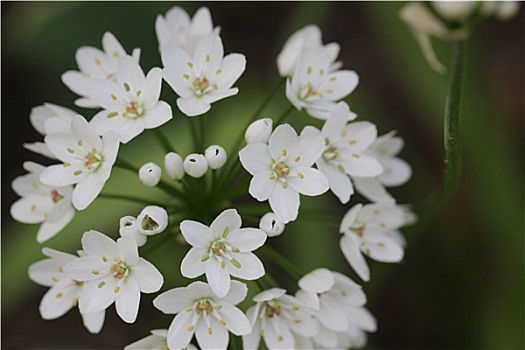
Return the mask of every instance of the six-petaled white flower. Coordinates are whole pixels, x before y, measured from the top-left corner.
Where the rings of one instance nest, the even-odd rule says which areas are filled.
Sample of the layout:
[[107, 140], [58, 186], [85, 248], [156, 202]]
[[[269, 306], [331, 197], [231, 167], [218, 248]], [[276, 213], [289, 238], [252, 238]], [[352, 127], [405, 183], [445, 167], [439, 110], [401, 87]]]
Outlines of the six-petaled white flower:
[[302, 134], [314, 135], [322, 135], [325, 141], [325, 149], [322, 156], [317, 160], [316, 164], [319, 170], [325, 174], [329, 181], [330, 189], [339, 199], [343, 204], [348, 202], [354, 190], [350, 176], [372, 177], [380, 174], [384, 170], [378, 160], [364, 153], [376, 138], [377, 132], [376, 126], [369, 122], [359, 122], [347, 123], [355, 117], [349, 110], [348, 106], [344, 103], [339, 103], [337, 107], [331, 115], [326, 121], [321, 131], [313, 127], [308, 126], [304, 129]]
[[118, 135], [110, 131], [106, 133], [100, 138], [88, 123], [82, 116], [75, 116], [71, 122], [71, 133], [53, 133], [46, 136], [45, 141], [49, 149], [63, 164], [52, 165], [46, 168], [40, 175], [40, 181], [45, 184], [53, 186], [64, 186], [76, 184], [72, 196], [72, 202], [74, 207], [79, 210], [85, 209], [99, 194], [110, 175], [112, 167], [116, 159], [119, 146], [119, 140]]
[[325, 149], [324, 142], [322, 136], [302, 135], [298, 137], [294, 129], [289, 124], [283, 124], [276, 128], [270, 137], [268, 145], [263, 143], [255, 143], [249, 144], [238, 153], [243, 166], [253, 177], [250, 183], [249, 192], [253, 197], [260, 201], [268, 200], [273, 211], [282, 222], [287, 223], [297, 218], [300, 202], [299, 193], [310, 196], [320, 195], [328, 190], [329, 186], [327, 178], [319, 170], [312, 168]]
[[127, 323], [133, 323], [137, 317], [140, 299], [140, 293], [153, 293], [158, 291], [163, 283], [163, 276], [152, 264], [139, 256], [136, 241], [130, 237], [119, 238], [116, 242], [107, 236], [99, 232], [92, 230], [84, 233], [82, 237], [82, 246], [86, 255], [73, 260], [64, 266], [65, 273], [72, 279], [88, 282], [83, 288], [79, 296], [79, 306], [81, 313], [90, 313], [103, 311], [115, 302], [118, 315]]
[[374, 203], [365, 205], [357, 204], [348, 211], [343, 218], [340, 225], [340, 231], [343, 235], [340, 241], [340, 246], [343, 253], [349, 263], [359, 276], [367, 282], [370, 278], [370, 274], [368, 266], [363, 256], [363, 254], [377, 261], [386, 262], [398, 262], [402, 260], [404, 254], [404, 250], [398, 239], [395, 238], [396, 231], [407, 223], [407, 218], [406, 209], [398, 205], [391, 201], [386, 202]]
[[[50, 288], [46, 293], [42, 299], [39, 307], [41, 316], [46, 320], [55, 319], [62, 316], [73, 307], [77, 306], [78, 298], [81, 291], [85, 285], [84, 281], [72, 279], [65, 274], [64, 270], [64, 266], [68, 263], [77, 259], [79, 257], [49, 248], [43, 248], [41, 252], [49, 258], [41, 260], [30, 265], [28, 273], [31, 280], [39, 284]], [[105, 315], [105, 310], [89, 313], [81, 313], [84, 325], [92, 333], [99, 333], [104, 323]]]
[[39, 179], [40, 174], [44, 171], [45, 167], [36, 163], [30, 162], [24, 162], [24, 168], [30, 173], [17, 177], [12, 183], [12, 187], [16, 194], [23, 197], [12, 204], [10, 211], [13, 218], [20, 222], [29, 224], [42, 223], [37, 233], [37, 241], [41, 243], [51, 238], [60, 231], [73, 219], [75, 212], [71, 202], [73, 187], [68, 185], [64, 186], [54, 186], [44, 185]]
[[160, 68], [152, 68], [146, 76], [136, 61], [128, 55], [119, 60], [114, 80], [91, 80], [86, 83], [87, 92], [90, 98], [104, 109], [96, 114], [90, 123], [100, 136], [110, 129], [118, 134], [122, 143], [126, 143], [147, 129], [156, 128], [172, 119], [172, 111], [170, 105], [163, 101], [159, 101], [162, 79], [162, 72]]
[[180, 225], [181, 232], [186, 240], [192, 247], [181, 263], [181, 271], [183, 276], [190, 278], [195, 278], [205, 273], [209, 284], [216, 296], [222, 297], [228, 293], [231, 284], [230, 275], [247, 280], [254, 280], [264, 276], [264, 268], [258, 257], [251, 252], [263, 245], [267, 237], [262, 230], [254, 228], [241, 228], [241, 218], [235, 209], [227, 209], [216, 218], [209, 227], [193, 220], [184, 220]]
[[304, 305], [294, 297], [287, 295], [285, 289], [274, 288], [264, 291], [256, 295], [253, 299], [257, 304], [249, 308], [246, 315], [252, 324], [253, 328], [250, 334], [243, 336], [243, 345], [245, 349], [258, 349], [261, 338], [263, 338], [267, 348], [272, 349], [294, 349], [294, 333], [304, 337], [308, 337], [315, 336], [319, 330], [319, 325], [312, 316], [315, 314], [314, 310]]
[[331, 71], [332, 59], [328, 53], [322, 48], [312, 48], [303, 51], [296, 66], [293, 76], [287, 79], [286, 90], [286, 95], [290, 102], [299, 110], [305, 108], [308, 114], [313, 117], [320, 119], [327, 119], [336, 107], [338, 101], [350, 94], [358, 86], [358, 76], [354, 71], [344, 70]]
[[[103, 34], [102, 43], [104, 51], [93, 47], [84, 46], [79, 48], [76, 53], [76, 60], [80, 71], [67, 71], [62, 76], [62, 80], [66, 86], [81, 97], [75, 101], [76, 105], [81, 107], [94, 108], [100, 106], [87, 95], [86, 82], [93, 80], [113, 80], [117, 71], [118, 62], [120, 58], [127, 55], [125, 51], [113, 34], [107, 32]], [[140, 49], [134, 49], [132, 53], [133, 59], [138, 63], [140, 55]]]
[[217, 34], [208, 34], [199, 38], [193, 54], [171, 44], [164, 45], [161, 52], [162, 60], [164, 65], [163, 76], [166, 81], [179, 96], [176, 103], [179, 109], [188, 116], [196, 116], [206, 113], [211, 107], [211, 103], [238, 93], [238, 88], [231, 88], [246, 68], [246, 60], [244, 55], [235, 53], [224, 56], [222, 40]]
[[167, 314], [177, 314], [168, 329], [167, 342], [170, 349], [179, 349], [187, 347], [194, 334], [201, 349], [226, 349], [229, 342], [229, 332], [236, 335], [244, 335], [250, 333], [252, 327], [244, 313], [235, 306], [246, 298], [247, 290], [246, 284], [236, 281], [232, 281], [231, 287], [228, 293], [221, 298], [214, 293], [208, 284], [199, 281], [192, 283], [186, 287], [177, 288], [166, 291], [154, 299], [153, 303], [156, 308]]
[[177, 6], [175, 6], [166, 12], [165, 17], [158, 15], [155, 24], [155, 29], [160, 48], [169, 43], [175, 46], [183, 48], [190, 52], [192, 52], [197, 39], [201, 36], [214, 32], [218, 34], [219, 28], [214, 29], [210, 12], [208, 8], [204, 7], [199, 8], [191, 19], [185, 10]]

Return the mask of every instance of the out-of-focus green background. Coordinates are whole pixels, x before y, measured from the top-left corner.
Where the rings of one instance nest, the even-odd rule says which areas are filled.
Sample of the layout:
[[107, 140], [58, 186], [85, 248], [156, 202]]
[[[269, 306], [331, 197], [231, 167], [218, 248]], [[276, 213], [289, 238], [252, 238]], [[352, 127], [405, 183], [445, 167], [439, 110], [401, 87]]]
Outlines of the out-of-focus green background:
[[[457, 193], [428, 229], [410, 238], [403, 263], [388, 266], [371, 261], [372, 281], [363, 285], [369, 297], [368, 306], [378, 320], [379, 330], [370, 336], [368, 348], [524, 349], [523, 223], [524, 125], [524, 8], [511, 22], [489, 21], [477, 30], [467, 47], [469, 52], [461, 117], [461, 139], [464, 157], [463, 179]], [[28, 265], [43, 258], [40, 249], [44, 246], [71, 252], [80, 248], [81, 233], [94, 228], [116, 237], [120, 216], [139, 214], [140, 206], [101, 198], [78, 216], [66, 230], [41, 246], [35, 239], [37, 226], [16, 224], [9, 216], [9, 207], [17, 198], [10, 188], [11, 180], [24, 173], [22, 163], [27, 160], [44, 161], [23, 148], [21, 144], [42, 139], [31, 127], [28, 117], [31, 107], [49, 102], [71, 108], [89, 117], [95, 112], [74, 107], [75, 95], [62, 84], [59, 76], [67, 70], [76, 69], [75, 50], [84, 45], [100, 47], [103, 33], [111, 30], [129, 53], [134, 47], [142, 48], [141, 63], [144, 70], [161, 65], [154, 28], [156, 14], [164, 14], [175, 2], [2, 2], [2, 349], [117, 349], [148, 334], [150, 329], [167, 327], [172, 317], [163, 315], [151, 306], [152, 295], [143, 296], [137, 323], [127, 326], [110, 307], [104, 328], [99, 335], [90, 335], [82, 325], [77, 309], [57, 320], [43, 321], [37, 307], [46, 289], [31, 282], [27, 275]], [[203, 4], [210, 8], [215, 26], [219, 24], [226, 52], [244, 52], [249, 65], [238, 83], [239, 95], [214, 104], [209, 117], [209, 143], [231, 144], [248, 118], [279, 81], [274, 60], [289, 34], [307, 24], [319, 24], [325, 42], [339, 42], [344, 67], [358, 72], [361, 84], [346, 100], [361, 119], [376, 122], [381, 135], [395, 128], [406, 141], [402, 156], [413, 165], [414, 175], [411, 183], [392, 191], [400, 203], [418, 205], [439, 182], [443, 171], [442, 120], [447, 78], [430, 70], [406, 26], [397, 18], [402, 2], [267, 2], [217, 2], [209, 3], [180, 3], [191, 14]], [[271, 241], [276, 248], [284, 252], [305, 272], [323, 266], [349, 274], [360, 284], [339, 251], [337, 229], [318, 225], [293, 223], [282, 236]], [[187, 248], [171, 242], [147, 257], [167, 276], [163, 291], [186, 283], [178, 277], [178, 265]], [[149, 133], [122, 148], [122, 156], [138, 165], [150, 160], [162, 163], [163, 153]], [[144, 196], [161, 196], [160, 192], [146, 190], [135, 177], [117, 168], [104, 191], [123, 194], [131, 188]], [[192, 152], [187, 120], [175, 109], [175, 118], [166, 127], [172, 142], [185, 154]], [[285, 97], [281, 95], [262, 116], [276, 115], [288, 108]], [[448, 45], [435, 40], [438, 57], [448, 65]], [[289, 120], [295, 127], [314, 120], [296, 111]], [[163, 98], [174, 105], [175, 95], [164, 83]], [[316, 201], [304, 200], [303, 206], [317, 211]], [[332, 195], [324, 195], [325, 204], [337, 204]], [[348, 207], [333, 206], [334, 212], [343, 213]]]

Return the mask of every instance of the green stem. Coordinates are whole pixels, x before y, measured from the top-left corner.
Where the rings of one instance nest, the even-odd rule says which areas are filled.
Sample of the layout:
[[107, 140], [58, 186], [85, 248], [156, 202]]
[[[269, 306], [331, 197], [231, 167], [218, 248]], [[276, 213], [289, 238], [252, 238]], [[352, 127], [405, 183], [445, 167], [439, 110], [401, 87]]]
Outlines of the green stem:
[[120, 200], [125, 200], [135, 202], [141, 204], [151, 205], [155, 205], [163, 207], [166, 207], [166, 204], [160, 203], [155, 202], [151, 200], [128, 195], [115, 194], [101, 193], [99, 196], [99, 198], [115, 199]]
[[275, 264], [279, 266], [291, 277], [297, 282], [304, 275], [297, 266], [296, 266], [269, 245], [266, 244], [260, 248], [259, 247], [259, 251]]
[[444, 178], [440, 186], [426, 199], [421, 207], [421, 210], [417, 211], [418, 217], [417, 223], [405, 230], [408, 236], [414, 233], [424, 230], [434, 219], [441, 209], [449, 200], [459, 185], [461, 172], [461, 152], [459, 136], [459, 124], [460, 104], [464, 72], [464, 67], [466, 56], [466, 42], [462, 41], [453, 41], [451, 44], [451, 54], [450, 71], [447, 96], [445, 105], [444, 120], [445, 171]]
[[166, 153], [173, 152], [171, 151], [175, 152], [175, 150], [171, 145], [167, 138], [162, 131], [158, 128], [157, 128], [152, 129], [152, 130], [161, 146], [163, 147], [166, 152]]
[[283, 123], [284, 121], [290, 114], [295, 108], [293, 105], [290, 105], [290, 106], [283, 114], [274, 124], [274, 129], [279, 125]]

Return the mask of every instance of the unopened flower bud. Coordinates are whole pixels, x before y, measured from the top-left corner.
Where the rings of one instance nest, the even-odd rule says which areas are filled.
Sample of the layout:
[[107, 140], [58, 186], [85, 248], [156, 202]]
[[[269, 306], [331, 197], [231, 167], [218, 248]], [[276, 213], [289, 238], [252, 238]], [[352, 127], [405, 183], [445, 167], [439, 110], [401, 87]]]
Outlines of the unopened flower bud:
[[140, 168], [138, 173], [140, 181], [146, 186], [151, 187], [155, 186], [159, 183], [161, 176], [161, 168], [155, 163], [150, 162], [145, 164]]
[[248, 144], [255, 143], [267, 143], [269, 139], [272, 132], [272, 127], [273, 121], [269, 118], [263, 118], [265, 119], [260, 119], [250, 124], [246, 130], [245, 135], [245, 139]]
[[139, 232], [145, 235], [153, 235], [157, 234], [161, 232], [167, 227], [168, 223], [168, 215], [165, 209], [161, 207], [157, 206], [146, 206], [141, 212], [137, 218], [137, 227]]
[[183, 167], [187, 174], [195, 178], [199, 178], [203, 176], [207, 172], [208, 168], [208, 163], [204, 155], [200, 154], [194, 154], [187, 155], [183, 163]]
[[131, 216], [125, 216], [120, 219], [120, 225], [119, 232], [121, 237], [132, 237], [137, 242], [137, 246], [141, 247], [146, 243], [147, 237], [138, 230], [137, 221], [135, 217]]
[[183, 165], [183, 161], [182, 157], [178, 154], [174, 152], [170, 152], [165, 155], [164, 162], [164, 167], [167, 174], [171, 179], [178, 180], [182, 179], [185, 173]]
[[218, 145], [213, 145], [209, 147], [206, 150], [204, 155], [208, 163], [209, 168], [214, 169], [218, 169], [222, 167], [226, 162], [227, 160], [227, 156], [226, 152], [223, 147], [222, 147]]
[[474, 1], [433, 1], [429, 4], [445, 19], [449, 21], [456, 22], [462, 22], [472, 14], [478, 4]]
[[275, 213], [269, 212], [264, 215], [261, 219], [259, 225], [260, 229], [266, 233], [270, 237], [278, 236], [284, 231], [285, 225], [282, 221], [278, 219]]

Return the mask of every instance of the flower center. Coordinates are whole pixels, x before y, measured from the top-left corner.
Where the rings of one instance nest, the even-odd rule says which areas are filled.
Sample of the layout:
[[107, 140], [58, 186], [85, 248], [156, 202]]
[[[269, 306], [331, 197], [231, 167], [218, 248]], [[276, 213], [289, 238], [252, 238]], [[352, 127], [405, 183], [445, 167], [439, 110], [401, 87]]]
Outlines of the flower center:
[[201, 77], [203, 78], [196, 78], [193, 83], [193, 86], [195, 91], [198, 95], [202, 95], [209, 86], [209, 82], [206, 77]]
[[142, 116], [144, 112], [142, 107], [140, 103], [136, 101], [132, 101], [126, 108], [126, 110], [123, 114], [124, 117], [129, 117], [133, 118]]
[[273, 166], [273, 169], [276, 175], [281, 178], [284, 177], [285, 177], [289, 174], [290, 170], [289, 166], [285, 163], [283, 162], [279, 162]]
[[98, 154], [96, 149], [94, 149], [86, 155], [84, 159], [85, 167], [89, 170], [93, 170], [97, 168], [101, 165], [100, 164], [102, 158], [100, 154]]
[[268, 304], [266, 310], [266, 317], [271, 318], [275, 316], [279, 316], [281, 312], [281, 308], [278, 302], [274, 302], [273, 304]]
[[199, 314], [209, 314], [213, 311], [213, 307], [209, 300], [205, 299], [202, 299], [198, 301], [196, 307], [196, 312]]
[[211, 249], [212, 253], [217, 256], [223, 256], [225, 253], [226, 249], [226, 245], [222, 242], [217, 242], [217, 241], [213, 243]]
[[125, 264], [120, 260], [119, 260], [112, 266], [111, 270], [113, 277], [114, 277], [118, 279], [127, 278], [129, 270]]
[[64, 198], [55, 188], [51, 193], [52, 201], [55, 203], [57, 203]]
[[339, 152], [337, 148], [336, 147], [331, 145], [331, 146], [328, 147], [323, 154], [324, 159], [328, 161], [335, 159], [339, 156]]
[[364, 233], [365, 227], [366, 229], [366, 224], [361, 224], [361, 225], [356, 227], [352, 227], [351, 230], [352, 231], [358, 235], [358, 236], [362, 237]]

